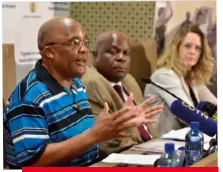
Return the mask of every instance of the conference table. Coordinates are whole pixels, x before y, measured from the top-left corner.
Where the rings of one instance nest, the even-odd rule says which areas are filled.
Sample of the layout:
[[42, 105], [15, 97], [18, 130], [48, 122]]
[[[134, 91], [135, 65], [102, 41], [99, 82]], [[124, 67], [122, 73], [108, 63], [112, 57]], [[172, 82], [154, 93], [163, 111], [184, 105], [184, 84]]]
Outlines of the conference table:
[[[218, 152], [214, 152], [216, 153], [213, 153], [206, 157], [200, 160], [191, 166], [192, 167], [218, 167]], [[109, 163], [100, 162], [96, 163], [90, 166], [93, 167], [116, 167], [121, 165], [117, 163]], [[144, 151], [134, 150], [129, 150], [131, 149], [124, 151], [119, 154], [136, 154], [140, 155], [145, 154]], [[135, 167], [138, 165], [133, 165], [129, 164], [129, 165], [126, 166], [128, 167]], [[151, 141], [149, 141], [150, 143], [155, 142], [160, 139], [155, 139]]]

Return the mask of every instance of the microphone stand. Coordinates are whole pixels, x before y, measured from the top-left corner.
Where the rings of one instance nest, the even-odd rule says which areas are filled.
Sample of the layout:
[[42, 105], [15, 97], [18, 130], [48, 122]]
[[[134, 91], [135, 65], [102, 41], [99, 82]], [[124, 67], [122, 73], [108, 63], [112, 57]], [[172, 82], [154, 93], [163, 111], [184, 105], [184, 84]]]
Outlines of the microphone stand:
[[216, 136], [216, 140], [215, 138], [211, 139], [209, 143], [209, 147], [207, 151], [201, 156], [201, 159], [206, 157], [210, 154], [216, 152], [217, 148], [217, 134]]

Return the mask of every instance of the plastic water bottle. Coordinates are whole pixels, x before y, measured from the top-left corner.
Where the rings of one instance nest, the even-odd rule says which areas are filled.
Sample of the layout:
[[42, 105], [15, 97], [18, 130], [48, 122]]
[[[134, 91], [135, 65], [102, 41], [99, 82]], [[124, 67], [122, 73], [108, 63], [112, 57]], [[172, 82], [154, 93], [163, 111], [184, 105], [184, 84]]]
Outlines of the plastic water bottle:
[[185, 139], [185, 145], [186, 161], [186, 165], [189, 166], [198, 161], [201, 157], [203, 153], [204, 138], [203, 134], [199, 131], [199, 122], [191, 122], [190, 124], [191, 130], [186, 134]]
[[176, 154], [175, 149], [174, 143], [166, 143], [165, 146], [165, 153], [162, 155], [161, 156], [159, 160], [158, 165], [160, 167], [179, 167], [180, 165], [180, 157]]

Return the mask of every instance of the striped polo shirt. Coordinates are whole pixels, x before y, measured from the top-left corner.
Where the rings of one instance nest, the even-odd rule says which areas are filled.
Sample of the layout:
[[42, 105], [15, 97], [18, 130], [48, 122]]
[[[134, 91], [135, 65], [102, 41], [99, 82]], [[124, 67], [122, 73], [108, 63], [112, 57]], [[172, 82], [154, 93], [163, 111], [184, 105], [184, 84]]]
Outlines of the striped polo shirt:
[[[35, 67], [16, 87], [9, 98], [6, 106], [4, 110], [4, 125], [6, 132], [6, 142], [7, 162], [10, 168], [20, 168], [24, 166], [27, 166], [35, 162], [42, 154], [48, 144], [60, 142], [76, 136], [92, 127], [95, 121], [94, 116], [91, 111], [89, 103], [87, 99], [86, 91], [80, 79], [76, 78], [72, 79], [71, 89], [69, 90], [64, 87], [55, 80], [42, 65], [42, 60], [40, 60], [36, 63]], [[97, 161], [98, 157], [98, 145], [95, 145], [71, 161], [60, 165], [63, 166], [87, 166]]]

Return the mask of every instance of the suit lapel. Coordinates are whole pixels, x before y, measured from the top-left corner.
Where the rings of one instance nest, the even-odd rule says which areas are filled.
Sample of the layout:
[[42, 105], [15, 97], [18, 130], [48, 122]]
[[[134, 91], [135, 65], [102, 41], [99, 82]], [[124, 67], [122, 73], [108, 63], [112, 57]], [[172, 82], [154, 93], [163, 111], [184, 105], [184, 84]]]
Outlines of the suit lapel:
[[[188, 97], [191, 101], [193, 104], [194, 104], [190, 95], [190, 92], [186, 85], [185, 81], [183, 77], [180, 77], [181, 83], [184, 90]], [[197, 101], [199, 102], [199, 98], [197, 89], [191, 84], [190, 85], [190, 86], [194, 94]]]
[[191, 85], [190, 85], [193, 92], [198, 103], [200, 100], [198, 94], [198, 92], [195, 86]]
[[[126, 87], [127, 86], [122, 83], [122, 86], [125, 93], [129, 96], [129, 92]], [[136, 101], [135, 100], [134, 98], [133, 103], [136, 107], [138, 105]]]
[[188, 98], [192, 99], [190, 97], [189, 89], [188, 89], [184, 79], [183, 77], [180, 77], [181, 83], [184, 90], [188, 97]]
[[143, 102], [143, 98], [142, 95], [138, 95], [139, 93], [135, 90], [134, 85], [127, 80], [127, 78], [124, 78], [122, 82], [122, 85], [124, 90], [127, 94], [128, 96], [131, 91], [134, 95], [134, 99], [133, 101], [134, 105], [138, 105], [142, 103]]

